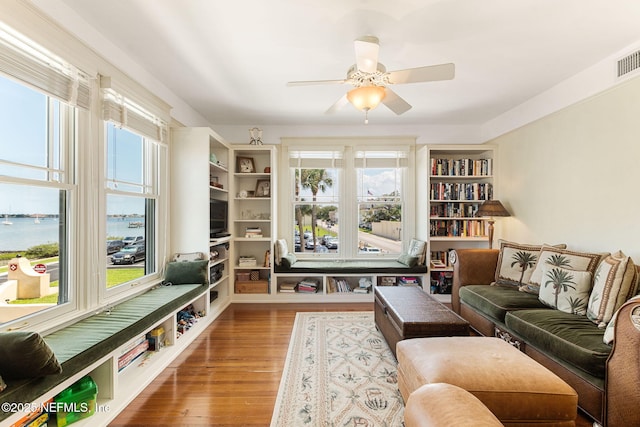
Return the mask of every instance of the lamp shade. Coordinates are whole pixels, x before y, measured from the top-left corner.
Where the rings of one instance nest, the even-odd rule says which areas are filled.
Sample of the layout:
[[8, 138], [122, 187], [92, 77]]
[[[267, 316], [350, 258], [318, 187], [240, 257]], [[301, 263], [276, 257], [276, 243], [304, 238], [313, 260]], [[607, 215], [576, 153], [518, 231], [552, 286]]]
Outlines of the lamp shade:
[[377, 107], [386, 95], [385, 88], [381, 86], [362, 86], [351, 90], [347, 94], [347, 98], [351, 104], [358, 109], [364, 111], [368, 111]]
[[494, 217], [506, 217], [511, 215], [505, 208], [499, 200], [487, 200], [479, 207], [477, 212], [477, 216]]

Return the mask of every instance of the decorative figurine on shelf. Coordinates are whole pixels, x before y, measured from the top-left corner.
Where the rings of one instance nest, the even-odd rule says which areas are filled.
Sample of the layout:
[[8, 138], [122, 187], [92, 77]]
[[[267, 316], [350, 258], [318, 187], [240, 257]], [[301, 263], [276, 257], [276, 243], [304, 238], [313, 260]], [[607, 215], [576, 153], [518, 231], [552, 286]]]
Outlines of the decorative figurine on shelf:
[[261, 139], [262, 137], [262, 130], [256, 127], [249, 129], [250, 137], [250, 145], [263, 145], [263, 143]]

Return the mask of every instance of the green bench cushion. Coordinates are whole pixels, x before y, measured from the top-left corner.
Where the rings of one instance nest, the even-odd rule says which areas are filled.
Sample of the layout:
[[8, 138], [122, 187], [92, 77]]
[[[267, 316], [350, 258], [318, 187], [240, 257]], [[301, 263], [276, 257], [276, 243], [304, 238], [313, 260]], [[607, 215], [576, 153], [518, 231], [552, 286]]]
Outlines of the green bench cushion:
[[505, 323], [505, 316], [509, 311], [525, 309], [538, 308], [552, 310], [540, 302], [537, 295], [519, 291], [517, 287], [478, 285], [468, 285], [460, 288], [459, 293], [460, 302], [465, 304], [473, 308], [487, 317], [501, 324]]
[[395, 260], [357, 260], [337, 261], [297, 260], [294, 264], [289, 267], [282, 265], [276, 265], [275, 271], [279, 273], [305, 273], [328, 274], [334, 273], [338, 274], [342, 273], [369, 274], [383, 273], [390, 274], [424, 274], [427, 270], [425, 265], [419, 265], [410, 267]]
[[[103, 312], [84, 319], [44, 337], [45, 342], [50, 346], [62, 366], [62, 373], [28, 380], [7, 381], [8, 388], [0, 394], [0, 402], [31, 402], [90, 365], [135, 337], [146, 332], [165, 317], [183, 308], [192, 300], [205, 291], [208, 287], [198, 284], [191, 285], [167, 286], [158, 287], [117, 305], [109, 312]], [[0, 420], [7, 418], [11, 413], [1, 413]]]
[[611, 347], [603, 343], [604, 329], [601, 329], [586, 317], [551, 309], [543, 310], [521, 310], [508, 313], [505, 320], [506, 327], [515, 334], [521, 337], [526, 337], [527, 345], [531, 345], [558, 360], [575, 367], [596, 378], [604, 379], [606, 362], [611, 351]]

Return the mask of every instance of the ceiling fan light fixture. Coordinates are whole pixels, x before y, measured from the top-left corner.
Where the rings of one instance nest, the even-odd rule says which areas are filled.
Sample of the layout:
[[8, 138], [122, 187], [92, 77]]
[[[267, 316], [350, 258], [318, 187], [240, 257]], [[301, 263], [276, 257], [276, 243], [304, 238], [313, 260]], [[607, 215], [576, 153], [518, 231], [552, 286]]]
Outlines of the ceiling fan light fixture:
[[356, 108], [363, 111], [368, 111], [376, 108], [384, 98], [386, 94], [384, 86], [362, 86], [351, 90], [347, 94], [347, 98], [352, 105]]

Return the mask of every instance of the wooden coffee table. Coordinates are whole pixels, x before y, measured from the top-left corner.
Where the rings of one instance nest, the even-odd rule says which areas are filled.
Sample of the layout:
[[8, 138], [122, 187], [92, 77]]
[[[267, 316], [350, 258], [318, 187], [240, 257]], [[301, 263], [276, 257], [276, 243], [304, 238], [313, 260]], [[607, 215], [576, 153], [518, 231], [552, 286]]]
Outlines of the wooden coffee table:
[[374, 313], [376, 327], [380, 330], [395, 356], [397, 342], [411, 338], [453, 336], [469, 336], [469, 323], [450, 309], [433, 298], [417, 286], [376, 286], [374, 293], [375, 302]]

